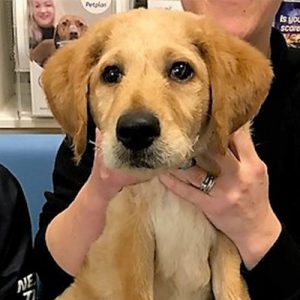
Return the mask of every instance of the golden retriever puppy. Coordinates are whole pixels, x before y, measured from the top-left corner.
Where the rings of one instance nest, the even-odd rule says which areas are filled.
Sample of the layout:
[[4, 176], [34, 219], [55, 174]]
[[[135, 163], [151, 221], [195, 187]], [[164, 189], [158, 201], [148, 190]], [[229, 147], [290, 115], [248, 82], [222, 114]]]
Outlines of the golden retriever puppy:
[[43, 82], [50, 107], [64, 131], [73, 137], [74, 153], [77, 162], [85, 150], [87, 141], [87, 119], [89, 106], [93, 120], [103, 135], [102, 151], [106, 166], [152, 178], [148, 181], [124, 189], [109, 203], [106, 225], [103, 233], [91, 247], [84, 264], [75, 281], [58, 299], [63, 300], [203, 300], [244, 300], [250, 298], [240, 273], [240, 257], [234, 245], [208, 221], [202, 212], [165, 189], [157, 179], [156, 174], [182, 166], [194, 158], [210, 173], [217, 175], [219, 171], [215, 163], [205, 158], [210, 148], [217, 146], [220, 152], [225, 153], [230, 133], [247, 123], [256, 113], [266, 96], [272, 79], [272, 73], [268, 60], [259, 52], [244, 42], [226, 33], [204, 17], [185, 12], [137, 9], [126, 13], [112, 16], [90, 28], [82, 38], [58, 51], [49, 61], [43, 75]]

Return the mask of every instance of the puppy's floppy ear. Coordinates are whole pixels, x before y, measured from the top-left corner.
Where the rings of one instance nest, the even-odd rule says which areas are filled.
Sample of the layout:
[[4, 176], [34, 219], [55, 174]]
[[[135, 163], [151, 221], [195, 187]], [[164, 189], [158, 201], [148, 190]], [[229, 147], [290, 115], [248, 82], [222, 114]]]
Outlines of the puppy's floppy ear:
[[[81, 156], [85, 150], [87, 141], [87, 95], [88, 83], [91, 70], [98, 61], [100, 57], [105, 38], [104, 33], [100, 35], [93, 35], [92, 31], [90, 35], [87, 34], [83, 37], [58, 50], [49, 60], [42, 75], [42, 81], [47, 100], [50, 108], [54, 116], [65, 132], [72, 137], [73, 141], [75, 161], [79, 162]], [[105, 27], [102, 30], [96, 32], [105, 32]]]
[[199, 17], [198, 19], [189, 30], [193, 42], [199, 50], [202, 57], [207, 65], [212, 92], [212, 118], [215, 140], [223, 154], [228, 145], [228, 136], [237, 129], [250, 120], [255, 116], [268, 93], [273, 76], [269, 60], [260, 52], [245, 42], [219, 28], [211, 21], [203, 17]]

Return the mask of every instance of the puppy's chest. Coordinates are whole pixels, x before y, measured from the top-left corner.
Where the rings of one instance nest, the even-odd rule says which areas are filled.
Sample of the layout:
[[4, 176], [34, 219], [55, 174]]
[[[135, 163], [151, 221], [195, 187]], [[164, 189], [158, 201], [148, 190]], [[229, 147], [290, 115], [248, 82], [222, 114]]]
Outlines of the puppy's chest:
[[216, 238], [216, 233], [214, 228], [202, 213], [193, 205], [179, 198], [166, 190], [158, 181], [154, 180], [150, 184], [145, 186], [144, 193], [148, 196], [146, 200], [149, 201], [149, 211], [150, 223], [152, 224], [154, 233], [156, 246], [155, 261], [155, 300], [189, 300], [210, 299], [211, 282], [210, 284], [211, 274], [209, 264], [209, 256], [211, 248]]

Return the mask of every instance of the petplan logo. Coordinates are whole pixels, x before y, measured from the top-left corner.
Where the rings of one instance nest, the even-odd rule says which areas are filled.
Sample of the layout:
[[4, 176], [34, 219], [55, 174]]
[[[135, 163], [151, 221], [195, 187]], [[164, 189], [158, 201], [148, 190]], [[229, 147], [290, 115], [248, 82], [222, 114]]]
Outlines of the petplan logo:
[[83, 7], [89, 12], [93, 14], [100, 14], [104, 12], [110, 8], [111, 4], [111, 0], [97, 0], [95, 1], [81, 0]]

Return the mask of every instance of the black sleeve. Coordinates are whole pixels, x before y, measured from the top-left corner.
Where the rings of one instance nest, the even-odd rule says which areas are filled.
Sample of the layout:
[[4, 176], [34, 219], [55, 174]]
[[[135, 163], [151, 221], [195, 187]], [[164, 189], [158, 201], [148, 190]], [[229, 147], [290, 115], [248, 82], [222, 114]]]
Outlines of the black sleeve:
[[88, 144], [85, 152], [79, 165], [76, 165], [73, 156], [70, 140], [66, 137], [60, 146], [56, 158], [53, 175], [53, 192], [45, 192], [46, 201], [40, 214], [39, 229], [35, 239], [35, 254], [37, 262], [37, 271], [44, 290], [47, 295], [47, 299], [52, 299], [63, 292], [72, 282], [73, 278], [58, 266], [52, 257], [47, 248], [45, 240], [45, 233], [48, 225], [54, 217], [68, 207], [71, 202], [72, 202], [90, 174], [94, 156], [92, 144]]
[[27, 204], [21, 187], [16, 179], [7, 169], [0, 165], [0, 254], [0, 300], [23, 300], [27, 299], [32, 300], [36, 299], [36, 277], [34, 271], [33, 261], [31, 224]]
[[300, 300], [300, 250], [298, 245], [286, 230], [284, 226], [278, 239], [270, 250], [254, 269], [247, 271], [243, 265], [242, 268], [242, 273], [247, 282], [251, 298], [255, 300], [264, 300], [268, 299], [277, 300]]
[[[281, 130], [277, 132], [277, 155], [276, 160], [278, 161], [276, 175], [272, 177], [273, 182], [270, 181], [270, 200], [273, 208], [277, 216], [283, 225], [282, 231], [278, 239], [270, 250], [254, 269], [248, 273], [242, 265], [243, 273], [249, 288], [251, 299], [256, 300], [263, 300], [267, 299], [278, 300], [300, 300], [300, 207], [299, 184], [300, 156], [300, 83], [300, 73], [291, 80], [294, 88], [286, 92], [287, 96], [291, 92], [291, 97], [285, 99], [285, 111], [280, 115], [284, 121]], [[300, 67], [300, 63], [298, 63], [298, 72], [299, 73]], [[299, 58], [300, 54], [298, 49], [297, 57]]]

